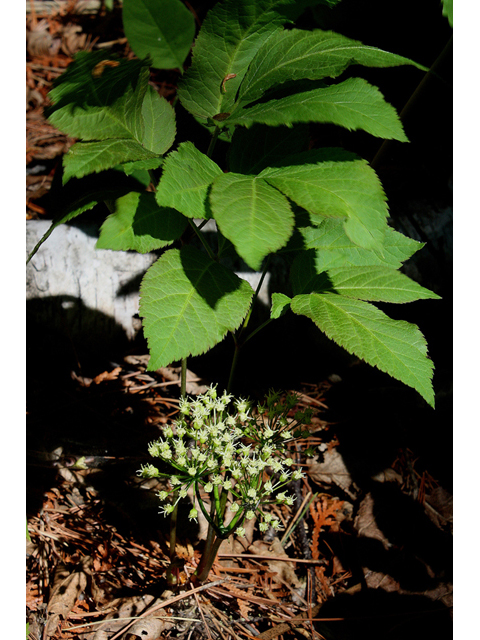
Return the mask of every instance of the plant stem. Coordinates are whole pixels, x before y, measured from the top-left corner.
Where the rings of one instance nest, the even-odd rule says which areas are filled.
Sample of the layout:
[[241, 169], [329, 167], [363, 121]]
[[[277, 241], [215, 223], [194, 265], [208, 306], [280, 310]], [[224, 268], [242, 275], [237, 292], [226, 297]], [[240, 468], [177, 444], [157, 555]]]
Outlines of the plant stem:
[[271, 317], [254, 330], [245, 340], [241, 341], [240, 339], [248, 324], [252, 314], [253, 308], [256, 302], [268, 269], [269, 258], [268, 256], [263, 271], [251, 302], [249, 310], [237, 337], [233, 332], [232, 334], [235, 344], [235, 349], [230, 370], [229, 378], [227, 386], [227, 394], [231, 391], [232, 386], [237, 364], [239, 353], [243, 345], [254, 335], [264, 327], [271, 322]]
[[[176, 531], [178, 512], [178, 504], [176, 504], [172, 513], [170, 521], [170, 567], [167, 573], [167, 581], [172, 585], [177, 583], [177, 577], [172, 573], [171, 569], [174, 565], [176, 544]], [[185, 398], [186, 394], [187, 363], [187, 358], [183, 358], [181, 362], [181, 398]]]
[[206, 155], [210, 158], [212, 157], [216, 142], [220, 133], [220, 127], [216, 126], [211, 138], [208, 149]]
[[193, 221], [189, 218], [188, 217], [188, 222], [190, 226], [194, 231], [198, 238], [201, 242], [210, 258], [215, 261], [215, 257], [212, 252], [212, 251], [209, 246], [202, 233], [200, 233], [199, 229]]
[[220, 546], [222, 542], [222, 538], [217, 537], [214, 542], [210, 546], [207, 554], [207, 549], [206, 547], [199, 564], [195, 573], [196, 578], [199, 582], [203, 582], [207, 578], [214, 561], [215, 560]]
[[187, 367], [187, 358], [183, 358], [181, 361], [181, 397], [183, 400], [186, 396], [186, 389]]

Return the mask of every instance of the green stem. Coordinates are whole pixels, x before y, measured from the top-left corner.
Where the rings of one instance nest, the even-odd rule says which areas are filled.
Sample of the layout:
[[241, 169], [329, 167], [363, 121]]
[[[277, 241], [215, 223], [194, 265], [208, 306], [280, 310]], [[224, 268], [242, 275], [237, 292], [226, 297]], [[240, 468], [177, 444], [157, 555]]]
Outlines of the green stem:
[[218, 126], [216, 126], [211, 138], [208, 149], [206, 155], [210, 158], [212, 157], [215, 146], [219, 135], [221, 130]]
[[199, 229], [193, 221], [189, 218], [188, 217], [188, 222], [190, 226], [193, 230], [201, 242], [207, 253], [212, 260], [215, 260], [215, 257], [207, 242], [202, 233], [200, 233]]
[[181, 361], [181, 397], [183, 400], [186, 396], [186, 389], [187, 367], [187, 358], [183, 358]]
[[235, 349], [230, 370], [229, 378], [227, 386], [227, 394], [231, 390], [236, 369], [239, 354], [241, 349], [245, 343], [259, 331], [270, 323], [272, 319], [271, 318], [264, 322], [251, 333], [247, 337], [245, 340], [241, 341], [241, 337], [247, 326], [250, 320], [254, 306], [257, 300], [267, 272], [270, 255], [266, 261], [263, 271], [251, 302], [249, 310], [241, 328], [237, 336], [233, 333], [232, 334], [235, 344]]
[[203, 553], [200, 562], [195, 572], [195, 576], [200, 583], [207, 579], [209, 573], [214, 561], [215, 560], [220, 546], [222, 542], [222, 538], [217, 537], [209, 549], [207, 554], [207, 549], [206, 547]]
[[232, 333], [235, 343], [235, 349], [232, 361], [226, 392], [230, 393], [236, 369], [237, 362], [241, 346], [238, 342]]

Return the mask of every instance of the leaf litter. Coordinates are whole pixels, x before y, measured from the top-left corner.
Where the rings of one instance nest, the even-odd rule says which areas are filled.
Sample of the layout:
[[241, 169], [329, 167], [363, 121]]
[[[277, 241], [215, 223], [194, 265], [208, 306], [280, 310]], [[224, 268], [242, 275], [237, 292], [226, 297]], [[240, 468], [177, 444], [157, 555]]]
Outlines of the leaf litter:
[[[284, 536], [259, 535], [253, 521], [243, 540], [231, 538], [224, 542], [206, 583], [196, 592], [190, 580], [200, 557], [202, 537], [199, 530], [182, 529], [178, 539], [179, 581], [173, 591], [164, 578], [169, 564], [168, 521], [160, 518], [155, 494], [161, 486], [158, 479], [140, 480], [134, 473], [141, 460], [133, 455], [145, 448], [146, 430], [158, 429], [177, 414], [179, 389], [171, 371], [145, 372], [147, 356], [127, 356], [122, 364], [117, 363], [86, 380], [78, 376], [75, 382], [83, 402], [94, 406], [101, 397], [118, 422], [122, 413], [127, 420], [133, 399], [143, 406], [143, 426], [137, 421], [131, 451], [134, 461], [123, 455], [101, 455], [97, 452], [70, 453], [67, 446], [36, 454], [35, 463], [56, 470], [36, 512], [29, 514], [28, 525], [31, 541], [27, 543], [27, 617], [31, 624], [32, 638], [96, 640], [133, 637], [158, 638], [273, 638], [297, 633], [322, 639], [326, 621], [322, 621], [322, 606], [344, 594], [354, 595], [363, 588], [406, 594], [420, 591], [398, 578], [395, 566], [374, 568], [368, 556], [359, 552], [350, 564], [338, 543], [338, 539], [380, 545], [385, 558], [403, 554], [401, 542], [388, 540], [377, 521], [372, 493], [350, 492], [346, 467], [342, 467], [341, 482], [332, 482], [339, 467], [335, 425], [325, 420], [326, 410], [316, 404], [328, 402], [329, 381], [301, 388], [299, 408], [318, 406], [308, 437], [291, 453], [308, 474], [298, 487], [302, 500], [292, 507], [275, 507], [284, 525]], [[451, 496], [424, 471], [422, 501], [416, 503], [430, 523], [442, 535], [450, 526]], [[449, 579], [424, 564], [422, 568], [429, 579], [420, 593], [450, 608], [452, 588]], [[405, 457], [401, 451], [392, 471], [377, 475], [374, 484], [402, 489], [408, 470], [401, 465]], [[137, 506], [135, 513], [128, 513], [129, 504], [122, 503], [122, 492], [131, 491]], [[318, 451], [315, 463], [308, 455], [312, 449]], [[206, 383], [191, 371], [188, 377]], [[110, 484], [117, 485], [112, 493], [105, 489]]]

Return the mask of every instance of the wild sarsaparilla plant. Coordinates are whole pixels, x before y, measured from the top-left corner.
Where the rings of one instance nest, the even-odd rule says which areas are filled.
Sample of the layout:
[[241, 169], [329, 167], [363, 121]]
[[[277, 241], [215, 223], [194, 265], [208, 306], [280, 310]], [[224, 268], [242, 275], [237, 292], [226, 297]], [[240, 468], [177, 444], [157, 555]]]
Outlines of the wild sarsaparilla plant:
[[[191, 64], [178, 83], [178, 101], [210, 133], [210, 144], [201, 149], [192, 139], [176, 144], [176, 110], [149, 85], [149, 66], [182, 68], [193, 38], [193, 17], [179, 0], [125, 0], [123, 6], [125, 31], [135, 52], [144, 59], [123, 60], [103, 51], [80, 53], [51, 91], [50, 122], [78, 140], [64, 157], [63, 181], [86, 180], [81, 196], [64, 210], [49, 230], [105, 200], [111, 212], [102, 226], [97, 246], [104, 249], [147, 251], [166, 249], [142, 279], [140, 312], [150, 351], [150, 370], [205, 352], [231, 333], [235, 342], [235, 355], [248, 336], [245, 330], [255, 296], [251, 286], [226, 266], [224, 258], [234, 251], [251, 269], [266, 272], [269, 255], [282, 257], [290, 273], [290, 290], [272, 294], [270, 321], [289, 311], [310, 318], [320, 330], [350, 352], [417, 390], [433, 407], [432, 366], [423, 335], [415, 325], [390, 318], [371, 303], [378, 302], [401, 303], [437, 296], [398, 271], [404, 261], [423, 246], [388, 227], [386, 198], [377, 175], [365, 160], [341, 148], [309, 148], [308, 123], [327, 123], [365, 131], [380, 138], [408, 141], [397, 113], [376, 88], [360, 77], [340, 78], [351, 65], [381, 67], [419, 65], [403, 57], [321, 29], [295, 29], [294, 21], [308, 6], [322, 3], [314, 0], [224, 0], [208, 12], [195, 42]], [[216, 247], [209, 246], [199, 229], [209, 219], [217, 224]], [[214, 161], [211, 156], [218, 137], [230, 144], [225, 158]], [[89, 178], [94, 172], [106, 176], [102, 186], [91, 192]], [[121, 183], [121, 175], [138, 179], [132, 184]], [[198, 236], [197, 247], [185, 239]], [[110, 168], [118, 170], [112, 185]]]
[[[163, 436], [150, 444], [148, 449], [151, 456], [158, 458], [169, 467], [169, 472], [162, 472], [152, 464], [143, 465], [138, 474], [143, 478], [167, 477], [171, 489], [159, 491], [158, 496], [163, 503], [162, 512], [166, 515], [173, 514], [180, 499], [186, 498], [191, 489], [208, 523], [207, 539], [196, 573], [197, 579], [201, 581], [207, 577], [222, 541], [234, 533], [242, 538], [245, 534], [244, 521], [252, 520], [256, 516], [260, 517], [259, 530], [265, 532], [271, 527], [275, 532], [281, 527], [279, 519], [271, 514], [267, 506], [275, 504], [292, 506], [296, 498], [283, 490], [289, 482], [304, 477], [300, 469], [291, 470], [294, 460], [288, 455], [287, 444], [302, 435], [301, 425], [310, 423], [310, 412], [297, 411], [292, 419], [287, 417], [298, 401], [294, 395], [287, 395], [285, 402], [280, 402], [278, 393], [270, 392], [264, 405], [253, 415], [249, 404], [246, 400], [234, 398], [225, 392], [220, 397], [215, 386], [211, 386], [206, 393], [193, 400], [182, 399], [180, 406], [180, 418], [163, 428]], [[199, 512], [195, 506], [190, 510], [189, 518], [196, 520]], [[205, 505], [205, 496], [209, 496], [210, 508]]]
[[[50, 123], [78, 140], [63, 158], [63, 183], [76, 182], [80, 195], [61, 212], [42, 242], [56, 226], [105, 201], [111, 212], [103, 224], [96, 247], [116, 250], [163, 251], [142, 280], [140, 310], [150, 353], [149, 371], [182, 359], [204, 353], [230, 333], [235, 345], [229, 388], [240, 348], [259, 328], [248, 334], [248, 322], [258, 293], [229, 267], [233, 253], [253, 270], [266, 273], [271, 254], [284, 261], [289, 277], [289, 290], [273, 293], [269, 322], [288, 312], [308, 317], [326, 335], [353, 354], [417, 390], [430, 406], [434, 406], [433, 367], [422, 332], [412, 323], [391, 319], [372, 302], [404, 303], [438, 296], [400, 273], [401, 265], [424, 245], [389, 228], [386, 198], [378, 177], [367, 161], [342, 148], [310, 148], [309, 123], [327, 123], [353, 130], [362, 130], [378, 138], [408, 141], [396, 110], [386, 102], [380, 91], [361, 77], [341, 78], [349, 67], [392, 67], [405, 64], [426, 70], [409, 59], [322, 29], [298, 29], [294, 22], [310, 5], [335, 5], [337, 0], [223, 0], [209, 11], [195, 41], [190, 67], [184, 72], [183, 65], [191, 47], [195, 29], [193, 17], [181, 0], [123, 0], [124, 30], [137, 59], [123, 60], [105, 51], [81, 52], [51, 90]], [[261, 505], [265, 495], [259, 467], [266, 463], [253, 435], [248, 457], [236, 439], [239, 426], [217, 408], [196, 428], [197, 410], [187, 400], [182, 406], [189, 411], [160, 441], [151, 445], [151, 452], [173, 463], [175, 500], [163, 509], [171, 511], [181, 491], [211, 489], [213, 511], [207, 514], [212, 535], [221, 540]], [[150, 68], [180, 68], [177, 99], [195, 126], [176, 135], [176, 109], [149, 84]], [[238, 511], [228, 525], [224, 521], [227, 490], [237, 499]], [[212, 220], [216, 227], [215, 245], [208, 243], [200, 227]], [[230, 468], [214, 441], [222, 439], [233, 449]], [[246, 477], [237, 452], [251, 466]], [[228, 148], [224, 155], [218, 153], [218, 139]], [[208, 395], [210, 405], [220, 401]]]

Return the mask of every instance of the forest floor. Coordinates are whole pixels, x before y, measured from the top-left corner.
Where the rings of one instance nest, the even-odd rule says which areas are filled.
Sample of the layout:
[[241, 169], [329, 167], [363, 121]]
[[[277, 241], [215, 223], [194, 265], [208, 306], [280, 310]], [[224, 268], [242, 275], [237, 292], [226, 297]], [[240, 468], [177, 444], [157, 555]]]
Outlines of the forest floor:
[[[178, 585], [167, 585], [166, 572], [170, 562], [168, 521], [158, 514], [155, 482], [138, 479], [136, 472], [147, 460], [146, 446], [178, 412], [179, 387], [177, 370], [146, 371], [147, 356], [141, 352], [118, 356], [118, 362], [91, 368], [87, 373], [73, 370], [62, 376], [51, 368], [28, 371], [27, 444], [27, 615], [31, 640], [75, 638], [93, 640], [176, 638], [180, 639], [301, 638], [349, 639], [451, 638], [452, 632], [452, 578], [451, 555], [453, 499], [447, 473], [425, 453], [428, 448], [418, 436], [419, 417], [412, 427], [399, 426], [390, 416], [401, 395], [375, 397], [374, 404], [389, 405], [388, 424], [382, 412], [376, 420], [368, 400], [342, 387], [341, 376], [302, 379], [292, 391], [298, 393], [298, 406], [315, 411], [309, 435], [292, 453], [307, 475], [294, 487], [297, 499], [293, 507], [275, 507], [284, 529], [276, 536], [261, 536], [253, 521], [244, 540], [226, 540], [204, 586], [195, 587], [190, 580], [200, 556], [204, 531], [187, 521], [188, 502], [180, 509]], [[43, 116], [49, 89], [80, 50], [105, 47], [131, 57], [117, 13], [77, 13], [79, 2], [64, 0], [52, 11], [39, 9], [48, 3], [32, 2], [27, 18], [27, 219], [51, 219], [47, 197], [55, 173], [73, 140], [53, 128]], [[152, 82], [167, 99], [174, 95], [176, 74], [152, 75]], [[332, 410], [337, 403], [355, 406], [359, 420]], [[186, 392], [196, 394], [213, 381], [194, 378]]]

